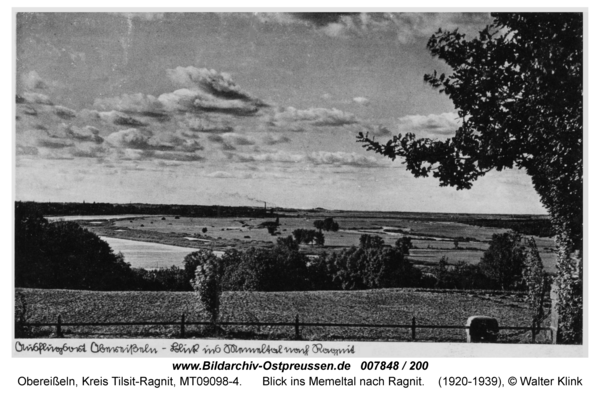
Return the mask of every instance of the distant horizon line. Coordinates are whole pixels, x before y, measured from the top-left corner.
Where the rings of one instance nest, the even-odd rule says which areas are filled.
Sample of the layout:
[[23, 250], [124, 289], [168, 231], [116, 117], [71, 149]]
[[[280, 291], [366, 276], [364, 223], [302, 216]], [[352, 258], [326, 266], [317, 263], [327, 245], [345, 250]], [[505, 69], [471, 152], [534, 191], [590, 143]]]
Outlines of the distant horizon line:
[[188, 204], [166, 203], [154, 203], [132, 202], [127, 203], [115, 202], [99, 202], [93, 201], [89, 202], [63, 201], [43, 201], [21, 200], [15, 200], [15, 202], [61, 204], [97, 204], [120, 205], [127, 205], [168, 206], [172, 205], [181, 206], [230, 207], [263, 208], [267, 207], [271, 209], [307, 211], [349, 212], [354, 212], [367, 213], [371, 212], [384, 213], [403, 213], [426, 214], [435, 214], [478, 215], [482, 216], [486, 215], [521, 216], [551, 217], [549, 214], [532, 214], [502, 213], [498, 213], [460, 212], [445, 212], [423, 211], [381, 210], [336, 209], [329, 209], [321, 207], [305, 208], [295, 208], [276, 206], [271, 205], [267, 206], [237, 205], [201, 204]]

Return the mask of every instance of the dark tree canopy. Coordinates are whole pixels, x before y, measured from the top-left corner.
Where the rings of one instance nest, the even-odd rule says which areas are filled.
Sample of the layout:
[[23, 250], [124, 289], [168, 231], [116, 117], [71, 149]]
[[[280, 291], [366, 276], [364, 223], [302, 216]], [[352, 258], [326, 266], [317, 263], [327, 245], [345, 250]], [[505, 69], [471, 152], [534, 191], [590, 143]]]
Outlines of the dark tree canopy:
[[493, 234], [489, 247], [484, 253], [479, 265], [483, 273], [498, 284], [502, 290], [515, 289], [524, 289], [523, 273], [526, 268], [525, 263], [526, 256], [521, 234], [513, 232], [499, 234]]
[[583, 13], [493, 13], [494, 22], [480, 32], [477, 38], [469, 40], [459, 31], [439, 31], [430, 38], [427, 47], [433, 55], [446, 62], [453, 71], [447, 75], [435, 73], [425, 75], [426, 82], [448, 96], [453, 101], [462, 122], [454, 137], [444, 141], [416, 138], [414, 134], [399, 135], [382, 144], [361, 133], [357, 138], [366, 148], [393, 159], [400, 157], [405, 161], [407, 169], [417, 177], [432, 175], [440, 180], [441, 186], [453, 186], [459, 189], [468, 189], [476, 179], [490, 171], [516, 167], [527, 171], [542, 202], [551, 215], [557, 234], [568, 250], [582, 249], [583, 197]]

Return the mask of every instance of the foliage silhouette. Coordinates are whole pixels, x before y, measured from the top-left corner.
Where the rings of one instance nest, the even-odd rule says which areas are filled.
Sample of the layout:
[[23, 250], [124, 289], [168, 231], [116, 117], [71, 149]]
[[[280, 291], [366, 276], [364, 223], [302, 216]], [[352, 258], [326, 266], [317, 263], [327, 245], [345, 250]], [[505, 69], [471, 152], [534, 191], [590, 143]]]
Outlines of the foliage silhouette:
[[449, 74], [426, 74], [424, 81], [449, 96], [456, 108], [461, 122], [454, 137], [445, 141], [417, 138], [413, 133], [395, 136], [384, 145], [372, 139], [360, 132], [357, 138], [365, 147], [392, 159], [403, 158], [407, 169], [416, 177], [434, 176], [439, 179], [440, 185], [468, 189], [476, 179], [493, 170], [499, 171], [515, 167], [526, 170], [544, 206], [550, 214], [559, 250], [557, 287], [559, 294], [559, 343], [582, 343], [582, 319], [583, 177], [583, 13], [548, 13], [493, 13], [494, 22], [482, 30], [477, 38], [468, 41], [460, 31], [439, 31], [430, 38], [427, 47], [433, 55], [446, 62], [453, 72]]

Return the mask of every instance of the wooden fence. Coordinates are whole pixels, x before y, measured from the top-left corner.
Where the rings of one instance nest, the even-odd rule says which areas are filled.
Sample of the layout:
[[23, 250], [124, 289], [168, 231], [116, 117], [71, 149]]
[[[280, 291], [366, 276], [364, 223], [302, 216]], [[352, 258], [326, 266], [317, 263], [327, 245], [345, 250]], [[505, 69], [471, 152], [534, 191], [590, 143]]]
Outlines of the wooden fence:
[[[296, 340], [301, 339], [301, 327], [345, 327], [410, 329], [411, 338], [413, 341], [417, 339], [417, 329], [462, 329], [467, 330], [470, 326], [450, 325], [418, 325], [414, 316], [410, 324], [371, 324], [337, 323], [301, 322], [300, 318], [297, 314], [293, 322], [217, 322], [218, 326], [284, 326], [294, 327]], [[180, 322], [104, 322], [100, 323], [94, 322], [83, 322], [77, 323], [63, 322], [61, 315], [58, 315], [56, 323], [27, 323], [22, 325], [25, 327], [56, 327], [56, 337], [63, 338], [63, 327], [104, 326], [179, 326], [180, 330], [180, 338], [186, 338], [186, 326], [197, 326], [195, 325], [208, 326], [215, 324], [208, 321], [192, 321], [186, 322], [185, 314], [182, 314]], [[499, 326], [499, 330], [510, 330], [527, 332], [531, 332], [531, 342], [535, 343], [537, 334], [541, 331], [550, 331], [550, 339], [553, 339], [554, 328], [550, 327], [541, 327], [534, 320], [531, 325], [526, 327], [518, 326]]]

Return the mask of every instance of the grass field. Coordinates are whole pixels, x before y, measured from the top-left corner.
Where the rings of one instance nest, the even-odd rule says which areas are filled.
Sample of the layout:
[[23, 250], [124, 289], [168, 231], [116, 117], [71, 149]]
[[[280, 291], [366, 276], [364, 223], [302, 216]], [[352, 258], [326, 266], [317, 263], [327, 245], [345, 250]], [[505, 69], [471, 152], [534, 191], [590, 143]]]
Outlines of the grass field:
[[[529, 326], [531, 314], [520, 294], [479, 291], [426, 291], [410, 289], [387, 289], [366, 291], [330, 291], [273, 293], [259, 292], [227, 292], [223, 294], [221, 312], [223, 321], [264, 322], [292, 322], [297, 314], [302, 322], [373, 324], [410, 324], [413, 315], [420, 325], [464, 325], [468, 317], [474, 315], [488, 315], [498, 319], [500, 326]], [[17, 296], [22, 295], [27, 307], [27, 322], [55, 322], [60, 313], [64, 322], [88, 322], [179, 321], [184, 312], [188, 321], [203, 321], [209, 319], [198, 303], [196, 295], [191, 292], [96, 292], [63, 290], [17, 289]], [[305, 327], [301, 329], [302, 338], [312, 340], [410, 341], [410, 329], [384, 329], [317, 327]], [[93, 327], [65, 327], [66, 337], [81, 338], [178, 338], [179, 326], [131, 326]], [[251, 339], [291, 339], [294, 335], [294, 327], [275, 327], [250, 325], [225, 328], [222, 338]], [[465, 342], [465, 329], [417, 329], [417, 341], [442, 342]], [[525, 332], [501, 331], [499, 341], [513, 343], [528, 342], [530, 336]], [[187, 333], [192, 337], [203, 337], [203, 328], [188, 325]], [[52, 336], [53, 328], [42, 328], [36, 334], [40, 337]]]

